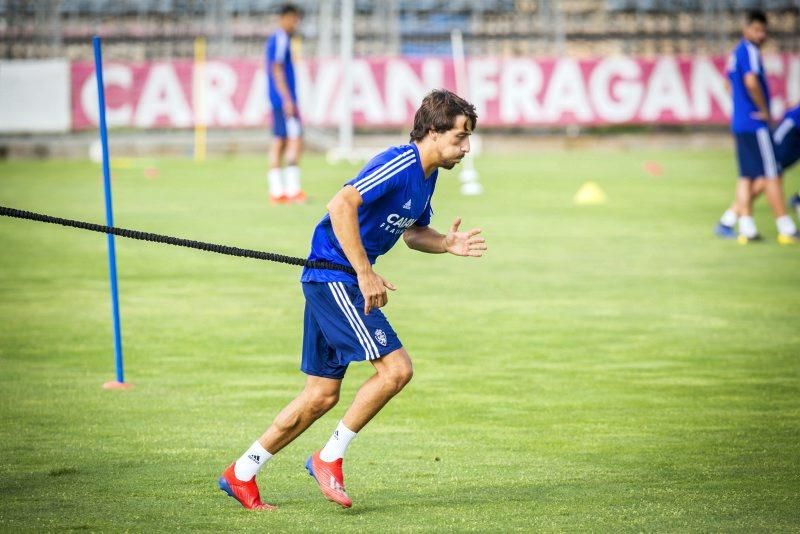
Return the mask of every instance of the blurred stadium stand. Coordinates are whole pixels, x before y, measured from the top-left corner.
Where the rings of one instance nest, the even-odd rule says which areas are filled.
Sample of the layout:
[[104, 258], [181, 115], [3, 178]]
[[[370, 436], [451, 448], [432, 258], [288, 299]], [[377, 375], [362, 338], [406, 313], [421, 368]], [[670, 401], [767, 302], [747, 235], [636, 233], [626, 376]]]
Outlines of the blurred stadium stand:
[[[620, 53], [641, 56], [660, 54], [725, 54], [739, 35], [742, 10], [762, 7], [769, 13], [772, 39], [767, 48], [790, 52], [800, 52], [800, 0], [375, 0], [355, 0], [355, 55], [450, 55], [450, 31], [456, 27], [462, 30], [468, 55], [520, 56], [525, 55], [582, 57]], [[0, 0], [0, 59], [61, 58], [90, 59], [90, 36], [100, 33], [105, 41], [104, 55], [111, 58], [136, 60], [191, 57], [194, 37], [206, 36], [211, 57], [259, 57], [266, 34], [274, 27], [275, 10], [284, 2], [276, 0]], [[302, 29], [303, 55], [323, 55], [337, 50], [338, 22], [338, 1], [296, 0], [306, 13]]]

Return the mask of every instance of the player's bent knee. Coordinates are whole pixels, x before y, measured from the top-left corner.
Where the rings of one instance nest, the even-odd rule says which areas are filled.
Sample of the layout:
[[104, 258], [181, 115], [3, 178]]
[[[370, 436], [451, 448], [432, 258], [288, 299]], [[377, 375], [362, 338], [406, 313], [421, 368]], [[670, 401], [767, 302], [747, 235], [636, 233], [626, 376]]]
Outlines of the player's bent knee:
[[413, 369], [410, 365], [397, 375], [396, 380], [396, 385], [398, 389], [398, 392], [406, 386], [410, 382], [413, 377]]
[[409, 359], [405, 361], [391, 366], [380, 373], [384, 381], [394, 394], [398, 393], [409, 383], [413, 376], [413, 368]]

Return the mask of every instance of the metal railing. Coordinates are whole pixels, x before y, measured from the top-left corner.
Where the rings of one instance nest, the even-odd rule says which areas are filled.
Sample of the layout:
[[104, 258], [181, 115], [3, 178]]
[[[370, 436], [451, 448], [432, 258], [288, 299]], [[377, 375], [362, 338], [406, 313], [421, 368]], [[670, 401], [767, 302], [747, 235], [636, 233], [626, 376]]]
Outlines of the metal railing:
[[[354, 0], [354, 55], [450, 55], [450, 31], [461, 30], [467, 55], [540, 55], [580, 57], [616, 53], [637, 55], [672, 54], [724, 54], [740, 34], [741, 12], [754, 7], [765, 9], [770, 16], [771, 47], [789, 52], [800, 52], [800, 0]], [[141, 59], [191, 57], [194, 38], [202, 35], [208, 42], [210, 57], [259, 57], [266, 37], [275, 25], [275, 12], [282, 0], [0, 0], [0, 59], [62, 57], [88, 60], [91, 35], [104, 35], [108, 58]], [[305, 13], [301, 31], [303, 55], [338, 55], [341, 0], [295, 0]]]

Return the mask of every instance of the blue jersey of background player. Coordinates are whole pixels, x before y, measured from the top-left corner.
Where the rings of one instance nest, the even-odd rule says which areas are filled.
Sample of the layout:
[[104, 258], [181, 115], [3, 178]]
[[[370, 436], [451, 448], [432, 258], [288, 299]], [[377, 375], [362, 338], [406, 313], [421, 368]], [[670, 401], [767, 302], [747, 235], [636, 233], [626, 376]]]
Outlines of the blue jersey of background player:
[[478, 121], [473, 106], [450, 91], [437, 90], [426, 96], [416, 114], [409, 144], [391, 148], [372, 159], [357, 176], [345, 184], [327, 205], [328, 212], [314, 230], [310, 259], [324, 260], [351, 267], [356, 275], [331, 270], [305, 269], [302, 275], [302, 286], [306, 301], [301, 369], [307, 376], [304, 391], [281, 411], [267, 430], [220, 478], [220, 487], [247, 508], [269, 508], [261, 500], [254, 476], [264, 463], [303, 432], [338, 402], [342, 380], [350, 362], [369, 361], [376, 371], [362, 386], [326, 445], [307, 459], [306, 468], [326, 498], [348, 508], [352, 503], [345, 490], [342, 469], [343, 454], [351, 440], [411, 378], [413, 364], [381, 309], [387, 302], [387, 290], [396, 288], [372, 269], [376, 259], [388, 251], [402, 235], [409, 248], [429, 253], [449, 253], [459, 256], [481, 257], [487, 248], [478, 228], [463, 233], [458, 230], [461, 221], [458, 217], [445, 235], [430, 228], [431, 202], [439, 167], [452, 169], [469, 150], [469, 136]]
[[[297, 97], [294, 68], [292, 60], [292, 53], [290, 43], [293, 31], [285, 29], [282, 24], [275, 32], [271, 34], [266, 43], [266, 70], [268, 74], [269, 90], [269, 97], [272, 108], [279, 115], [293, 115], [297, 112], [296, 107]], [[285, 124], [276, 124], [275, 128], [282, 137], [286, 136]], [[283, 112], [285, 107], [291, 108], [291, 112], [287, 113]]]
[[[784, 172], [793, 165], [800, 159], [800, 104], [786, 112], [783, 118], [773, 132], [773, 136], [778, 162]], [[790, 198], [790, 203], [795, 210], [799, 218], [800, 216], [800, 190]]]
[[[733, 111], [731, 121], [731, 129], [734, 134], [751, 133], [769, 130], [769, 122], [770, 94], [760, 50], [761, 40], [751, 41], [744, 37], [739, 42], [731, 54], [727, 67], [727, 72], [732, 94]], [[763, 166], [758, 173], [741, 173], [741, 176], [752, 178], [766, 175]], [[757, 84], [759, 91], [754, 92], [752, 86]]]
[[[268, 180], [270, 201], [277, 204], [289, 202], [302, 203], [307, 199], [301, 187], [300, 180], [299, 160], [302, 152], [302, 128], [298, 104], [296, 82], [290, 41], [299, 24], [301, 15], [299, 8], [288, 3], [279, 10], [279, 27], [267, 40], [265, 53], [268, 82], [268, 94], [273, 116], [273, 140], [270, 150]], [[286, 166], [282, 168], [285, 159]]]
[[786, 112], [783, 118], [773, 132], [773, 138], [777, 160], [781, 168], [782, 172], [784, 172], [800, 159], [800, 104]]
[[743, 30], [743, 37], [732, 52], [727, 65], [728, 82], [732, 97], [733, 110], [731, 128], [735, 141], [739, 175], [734, 203], [723, 215], [715, 229], [715, 233], [721, 237], [736, 237], [734, 227], [738, 218], [739, 228], [738, 241], [743, 244], [761, 239], [752, 216], [753, 199], [763, 190], [775, 216], [779, 243], [790, 244], [800, 242], [800, 238], [793, 220], [786, 214], [779, 166], [776, 158], [770, 127], [770, 95], [760, 49], [767, 37], [767, 19], [764, 11], [754, 10], [747, 13]]

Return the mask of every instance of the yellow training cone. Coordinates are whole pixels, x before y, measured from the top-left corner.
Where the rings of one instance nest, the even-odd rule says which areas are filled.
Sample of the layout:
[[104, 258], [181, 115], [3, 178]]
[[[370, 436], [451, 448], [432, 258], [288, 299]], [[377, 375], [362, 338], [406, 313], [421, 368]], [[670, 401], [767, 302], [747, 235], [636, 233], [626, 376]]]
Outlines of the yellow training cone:
[[607, 196], [597, 183], [590, 181], [582, 185], [573, 198], [573, 202], [577, 205], [595, 205], [604, 204], [607, 200]]

